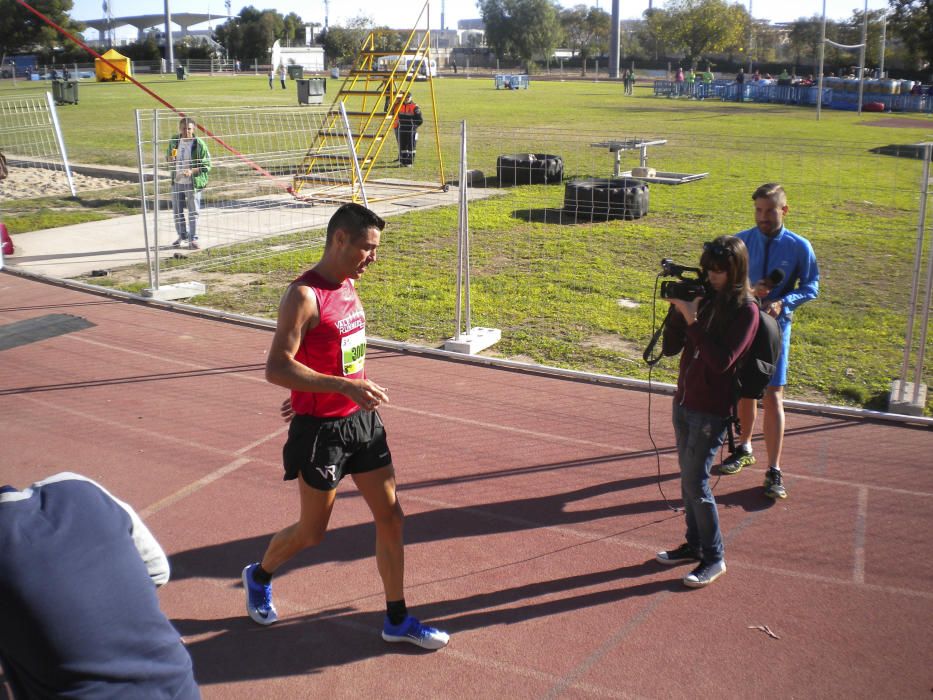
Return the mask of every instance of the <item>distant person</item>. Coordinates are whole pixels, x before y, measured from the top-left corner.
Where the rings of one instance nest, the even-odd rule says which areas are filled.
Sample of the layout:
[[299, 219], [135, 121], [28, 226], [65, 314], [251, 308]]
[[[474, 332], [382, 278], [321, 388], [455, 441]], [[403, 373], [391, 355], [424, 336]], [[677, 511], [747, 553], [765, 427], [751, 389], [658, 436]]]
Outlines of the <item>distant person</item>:
[[744, 90], [745, 76], [744, 69], [740, 68], [735, 78], [736, 90], [737, 94], [736, 101], [743, 101], [744, 97]]
[[693, 68], [690, 68], [685, 77], [686, 89], [687, 94], [689, 98], [695, 97], [696, 74]]
[[420, 108], [413, 100], [412, 95], [406, 94], [398, 112], [394, 127], [399, 147], [399, 162], [401, 166], [411, 167], [414, 163], [418, 136], [417, 130], [423, 123], [423, 116]]
[[[204, 141], [195, 135], [195, 121], [190, 118], [182, 118], [179, 123], [179, 134], [170, 140], [167, 155], [169, 161], [172, 165], [172, 202], [177, 239], [172, 243], [173, 247], [178, 247], [187, 242], [189, 249], [199, 249], [199, 244], [197, 227], [201, 206], [202, 192], [207, 183], [212, 165], [209, 151]], [[185, 209], [188, 213], [186, 222]]]
[[[774, 499], [785, 499], [787, 495], [783, 482], [780, 461], [782, 454], [785, 421], [783, 403], [787, 374], [793, 314], [799, 306], [817, 297], [819, 292], [819, 267], [812, 247], [808, 240], [784, 227], [784, 219], [788, 212], [787, 197], [782, 185], [769, 182], [756, 189], [752, 196], [755, 208], [756, 226], [736, 234], [746, 244], [749, 254], [749, 277], [765, 311], [777, 320], [782, 334], [783, 346], [776, 370], [763, 396], [764, 421], [763, 430], [768, 459], [768, 468], [764, 478], [765, 496]], [[736, 474], [744, 467], [756, 462], [752, 449], [751, 440], [757, 412], [757, 399], [742, 397], [739, 402], [738, 413], [741, 430], [736, 449], [718, 468], [721, 474]]]
[[274, 68], [270, 66], [268, 75], [268, 79], [269, 89], [272, 90], [274, 85], [275, 72]]
[[628, 82], [627, 87], [626, 94], [633, 95], [636, 81], [636, 74], [633, 66], [629, 71], [628, 78]]
[[675, 94], [678, 96], [682, 95], [684, 91], [684, 84], [685, 78], [683, 68], [679, 66], [675, 76]]
[[15, 698], [167, 698], [193, 700], [200, 698], [190, 657], [177, 632], [160, 609], [156, 588], [169, 581], [169, 563], [162, 549], [134, 510], [96, 483], [80, 475], [66, 472], [46, 478], [21, 491], [9, 486], [0, 486], [0, 550], [4, 562], [0, 570], [0, 664]]
[[381, 636], [387, 642], [406, 642], [428, 649], [440, 649], [450, 641], [446, 633], [425, 625], [409, 615], [404, 596], [403, 513], [397, 497], [395, 472], [384, 426], [376, 409], [388, 401], [387, 390], [366, 378], [366, 317], [353, 283], [374, 263], [385, 222], [368, 208], [352, 203], [339, 207], [329, 221], [322, 256], [318, 263], [291, 283], [281, 300], [276, 329], [266, 363], [266, 380], [291, 391], [290, 404], [294, 412], [283, 454], [285, 480], [297, 480], [301, 507], [298, 521], [275, 534], [260, 561], [246, 566], [242, 573], [248, 615], [257, 623], [268, 626], [278, 619], [272, 599], [272, 575], [302, 549], [318, 544], [324, 538], [335, 502], [337, 485], [349, 474], [373, 515], [376, 537], [376, 560], [386, 599], [386, 615]]
[[239, 59], [235, 59], [234, 67], [235, 73], [239, 73], [241, 70], [241, 63]]
[[457, 74], [458, 69], [456, 61], [452, 59], [451, 61], [451, 65], [454, 73]]
[[282, 90], [286, 89], [287, 70], [284, 64], [280, 64], [279, 69], [279, 76]]

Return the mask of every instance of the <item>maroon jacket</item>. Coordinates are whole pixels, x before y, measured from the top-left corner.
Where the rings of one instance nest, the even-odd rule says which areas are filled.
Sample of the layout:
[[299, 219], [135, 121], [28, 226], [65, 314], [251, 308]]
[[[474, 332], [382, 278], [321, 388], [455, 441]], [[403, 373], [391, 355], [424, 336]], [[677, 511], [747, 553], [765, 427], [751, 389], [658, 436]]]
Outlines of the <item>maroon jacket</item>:
[[701, 305], [696, 323], [688, 327], [681, 313], [675, 310], [668, 316], [665, 326], [662, 345], [664, 355], [674, 355], [682, 350], [675, 401], [686, 408], [696, 411], [727, 417], [731, 414], [734, 397], [733, 379], [737, 369], [736, 363], [750, 347], [758, 328], [759, 312], [757, 305], [751, 301], [739, 308], [722, 337], [716, 337], [707, 331], [713, 306], [706, 301]]

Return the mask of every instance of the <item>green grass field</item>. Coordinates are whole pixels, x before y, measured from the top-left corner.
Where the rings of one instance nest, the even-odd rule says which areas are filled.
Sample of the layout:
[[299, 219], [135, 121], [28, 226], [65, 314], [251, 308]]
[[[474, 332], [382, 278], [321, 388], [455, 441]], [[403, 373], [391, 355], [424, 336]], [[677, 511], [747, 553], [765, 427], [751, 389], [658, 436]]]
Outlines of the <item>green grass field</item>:
[[[652, 166], [679, 172], [710, 172], [707, 179], [676, 187], [652, 185], [650, 214], [639, 220], [568, 225], [543, 222], [542, 212], [562, 207], [562, 186], [517, 187], [471, 206], [473, 324], [501, 328], [504, 340], [489, 352], [553, 365], [643, 378], [648, 375], [640, 354], [651, 335], [655, 277], [661, 256], [694, 263], [703, 241], [753, 225], [750, 192], [764, 181], [782, 181], [790, 195], [789, 228], [811, 239], [822, 267], [821, 297], [797, 312], [788, 396], [884, 409], [889, 383], [901, 366], [919, 208], [920, 161], [871, 154], [872, 147], [933, 140], [933, 120], [929, 116], [863, 114], [825, 110], [819, 123], [812, 108], [657, 99], [641, 86], [634, 97], [623, 97], [620, 85], [604, 82], [535, 80], [528, 91], [496, 91], [491, 78], [436, 80], [435, 85], [446, 177], [456, 176], [459, 121], [467, 120], [470, 166], [494, 175], [497, 153], [552, 152], [564, 158], [564, 178], [609, 175], [610, 153], [590, 146], [594, 141], [633, 136], [668, 139], [667, 145], [652, 151]], [[453, 333], [457, 211], [453, 207], [395, 217], [384, 235], [380, 258], [361, 285], [372, 335], [436, 346]], [[80, 104], [58, 108], [71, 158], [77, 162], [136, 165], [134, 109], [155, 109], [161, 106], [132, 85], [81, 83]], [[229, 278], [250, 280], [242, 289], [213, 291], [195, 302], [245, 313], [272, 316], [284, 285], [320, 254], [314, 248], [227, 266]], [[145, 81], [166, 100], [184, 109], [295, 104], [295, 88], [270, 90], [264, 76]], [[429, 179], [437, 170], [431, 130], [423, 127], [415, 176]], [[29, 210], [60, 209], [56, 201], [40, 200], [4, 204], [5, 215], [16, 217]], [[66, 216], [100, 216], [100, 197], [96, 207], [84, 206], [81, 198], [67, 207]], [[428, 113], [431, 103], [426, 84], [415, 87], [415, 98]], [[675, 362], [668, 360], [653, 376], [671, 382]], [[15, 94], [43, 89], [43, 84], [19, 84]], [[0, 97], [15, 93], [8, 83], [0, 88]], [[889, 119], [899, 126], [875, 126], [879, 119]]]

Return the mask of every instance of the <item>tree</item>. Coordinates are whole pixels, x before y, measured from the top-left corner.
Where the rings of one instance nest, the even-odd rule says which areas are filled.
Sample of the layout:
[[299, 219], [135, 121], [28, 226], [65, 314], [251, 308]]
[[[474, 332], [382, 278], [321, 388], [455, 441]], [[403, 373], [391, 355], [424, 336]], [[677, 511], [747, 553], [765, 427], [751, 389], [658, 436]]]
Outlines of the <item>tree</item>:
[[324, 49], [326, 59], [332, 64], [354, 63], [360, 51], [363, 42], [372, 29], [372, 20], [367, 17], [359, 16], [348, 21], [346, 27], [334, 25], [329, 26], [327, 30], [320, 35], [320, 41]]
[[486, 42], [500, 58], [510, 55], [520, 58], [530, 70], [532, 61], [535, 56], [549, 57], [553, 53], [559, 42], [562, 32], [558, 17], [560, 8], [553, 0], [479, 0], [477, 4], [480, 10], [486, 29]]
[[675, 50], [683, 53], [686, 67], [694, 65], [706, 54], [722, 52], [742, 46], [748, 34], [749, 18], [747, 11], [738, 4], [729, 5], [723, 0], [670, 0], [665, 9], [652, 11], [646, 19], [653, 28], [652, 32]]
[[251, 5], [242, 9], [237, 17], [229, 20], [215, 30], [217, 41], [225, 47], [230, 57], [262, 59], [268, 56], [271, 46], [277, 39], [282, 40], [294, 39], [297, 28], [304, 26], [301, 18], [293, 13], [286, 18], [274, 10], [258, 10]]
[[933, 62], [933, 0], [889, 0], [889, 6], [892, 11], [890, 24], [896, 34], [904, 43], [915, 65], [919, 67], [925, 65], [928, 69]]
[[582, 74], [586, 75], [586, 62], [591, 56], [604, 54], [608, 51], [611, 28], [611, 18], [608, 13], [598, 8], [594, 8], [583, 5], [578, 5], [573, 8], [561, 11], [559, 18], [567, 46], [582, 58]]
[[[36, 16], [12, 0], [0, 0], [0, 55], [24, 52], [43, 51], [50, 51], [68, 42], [67, 38], [61, 35]], [[73, 8], [73, 0], [33, 0], [30, 5], [70, 32], [80, 32], [85, 28], [83, 24], [72, 20], [67, 13]]]
[[821, 33], [821, 24], [822, 20], [820, 15], [814, 15], [809, 18], [799, 18], [793, 22], [788, 37], [791, 48], [792, 55], [795, 65], [801, 65], [805, 63], [805, 59], [809, 60], [811, 64], [816, 65], [818, 61]]

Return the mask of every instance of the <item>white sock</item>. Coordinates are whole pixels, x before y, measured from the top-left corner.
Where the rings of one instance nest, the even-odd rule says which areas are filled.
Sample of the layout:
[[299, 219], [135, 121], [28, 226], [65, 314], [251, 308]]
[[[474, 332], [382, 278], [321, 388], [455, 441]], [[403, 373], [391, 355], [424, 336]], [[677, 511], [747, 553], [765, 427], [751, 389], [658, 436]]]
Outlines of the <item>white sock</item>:
[[751, 442], [742, 443], [738, 446], [738, 450], [751, 454], [753, 450]]

